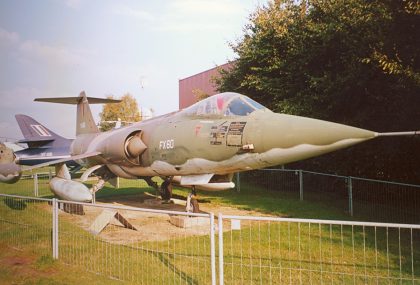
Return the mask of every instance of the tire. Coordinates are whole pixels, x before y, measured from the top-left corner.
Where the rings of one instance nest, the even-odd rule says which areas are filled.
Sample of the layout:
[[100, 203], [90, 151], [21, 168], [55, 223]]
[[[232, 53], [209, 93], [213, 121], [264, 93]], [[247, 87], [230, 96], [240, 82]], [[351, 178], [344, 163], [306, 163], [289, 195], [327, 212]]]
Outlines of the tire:
[[172, 195], [172, 187], [170, 183], [166, 181], [162, 183], [161, 188], [161, 198], [166, 201], [171, 199]]
[[199, 204], [197, 200], [198, 199], [192, 198], [190, 201], [190, 208], [191, 208], [193, 213], [199, 213]]

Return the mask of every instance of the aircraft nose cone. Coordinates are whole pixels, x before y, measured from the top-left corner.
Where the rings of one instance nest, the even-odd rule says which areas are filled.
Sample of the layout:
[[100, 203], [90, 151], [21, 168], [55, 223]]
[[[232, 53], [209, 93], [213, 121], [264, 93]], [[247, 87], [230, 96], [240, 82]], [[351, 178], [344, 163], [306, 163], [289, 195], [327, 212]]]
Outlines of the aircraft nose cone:
[[274, 153], [266, 157], [271, 161], [275, 160], [278, 164], [291, 162], [315, 156], [342, 148], [367, 140], [374, 138], [377, 134], [371, 131], [340, 124], [314, 119], [283, 114], [272, 114], [263, 125], [262, 136], [262, 148], [265, 152], [270, 151]]

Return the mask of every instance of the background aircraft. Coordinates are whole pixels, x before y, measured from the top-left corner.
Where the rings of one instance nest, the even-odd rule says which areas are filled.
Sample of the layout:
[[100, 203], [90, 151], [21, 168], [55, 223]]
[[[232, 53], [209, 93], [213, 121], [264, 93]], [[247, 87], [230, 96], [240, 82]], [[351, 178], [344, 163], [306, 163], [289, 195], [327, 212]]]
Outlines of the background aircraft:
[[[18, 147], [14, 149], [6, 143], [0, 145], [0, 181], [6, 183], [14, 183], [19, 180], [21, 173], [21, 165], [33, 165], [70, 157], [70, 147], [73, 140], [62, 137], [53, 132], [52, 131], [29, 116], [19, 114], [15, 116], [24, 139], [16, 142], [22, 144], [28, 144], [27, 148]], [[71, 160], [65, 163], [71, 168], [72, 172], [78, 171], [82, 166]]]
[[[55, 133], [31, 117], [26, 115], [19, 114], [15, 116], [24, 139], [23, 140], [19, 140], [18, 143], [24, 143], [28, 145], [28, 148], [21, 150], [15, 152], [16, 158], [16, 162], [21, 165], [33, 165], [70, 157], [70, 147], [73, 140], [65, 138]], [[79, 170], [81, 166], [73, 161], [70, 161], [66, 164]]]

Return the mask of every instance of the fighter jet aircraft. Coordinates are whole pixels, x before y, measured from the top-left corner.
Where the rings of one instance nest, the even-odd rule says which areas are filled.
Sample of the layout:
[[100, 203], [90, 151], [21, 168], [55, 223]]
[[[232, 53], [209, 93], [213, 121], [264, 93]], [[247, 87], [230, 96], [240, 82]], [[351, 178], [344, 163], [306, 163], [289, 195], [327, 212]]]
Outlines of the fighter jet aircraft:
[[[65, 138], [55, 133], [31, 117], [26, 115], [19, 114], [14, 116], [25, 139], [19, 140], [18, 143], [24, 143], [28, 145], [28, 148], [15, 152], [16, 158], [16, 162], [21, 165], [36, 165], [42, 163], [70, 157], [70, 147], [73, 140]], [[75, 167], [80, 166], [71, 161], [67, 164]]]
[[[0, 182], [7, 183], [15, 183], [20, 179], [21, 173], [21, 166], [28, 165], [33, 165], [70, 157], [70, 147], [72, 140], [60, 136], [50, 130], [29, 116], [19, 114], [15, 116], [24, 139], [17, 142], [27, 144], [28, 148], [22, 148], [14, 151], [5, 143], [0, 145]], [[69, 160], [66, 164], [71, 167], [73, 172], [78, 170], [82, 167], [73, 161]]]
[[[335, 123], [291, 115], [274, 113], [246, 96], [236, 93], [221, 93], [203, 100], [183, 110], [140, 122], [118, 129], [100, 133], [93, 120], [89, 103], [108, 103], [116, 100], [88, 98], [83, 91], [79, 97], [55, 98], [39, 98], [34, 101], [70, 104], [77, 104], [77, 114], [76, 137], [71, 146], [71, 157], [33, 166], [38, 167], [55, 164], [57, 176], [50, 183], [52, 191], [62, 198], [77, 201], [90, 201], [93, 193], [101, 188], [105, 181], [118, 177], [133, 179], [144, 179], [152, 186], [157, 187], [150, 177], [159, 176], [166, 180], [161, 189], [163, 199], [171, 198], [171, 184], [176, 183], [193, 188], [188, 198], [187, 209], [198, 212], [198, 204], [195, 198], [195, 189], [217, 190], [233, 188], [232, 178], [234, 173], [284, 164], [320, 155], [385, 135], [415, 135], [417, 132], [391, 133], [380, 133]], [[93, 172], [101, 178], [98, 184], [89, 189], [82, 183], [70, 180], [70, 176], [64, 163], [70, 159], [75, 160], [88, 168], [82, 177], [86, 177]]]

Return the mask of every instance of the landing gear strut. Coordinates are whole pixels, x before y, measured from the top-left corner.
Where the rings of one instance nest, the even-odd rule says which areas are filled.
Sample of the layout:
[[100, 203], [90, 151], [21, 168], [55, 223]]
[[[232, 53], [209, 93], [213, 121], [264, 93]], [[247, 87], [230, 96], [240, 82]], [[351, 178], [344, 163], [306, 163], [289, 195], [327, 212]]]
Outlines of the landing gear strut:
[[95, 204], [96, 202], [96, 192], [102, 189], [104, 186], [106, 182], [104, 179], [100, 178], [97, 183], [90, 188], [90, 191], [92, 195], [92, 203]]
[[162, 200], [167, 201], [168, 201], [171, 199], [172, 195], [172, 189], [171, 178], [167, 178], [161, 185], [161, 190], [160, 195], [161, 193]]
[[186, 210], [188, 212], [199, 213], [199, 206], [198, 202], [196, 198], [197, 196], [195, 186], [192, 186], [192, 192], [188, 195], [187, 199]]

